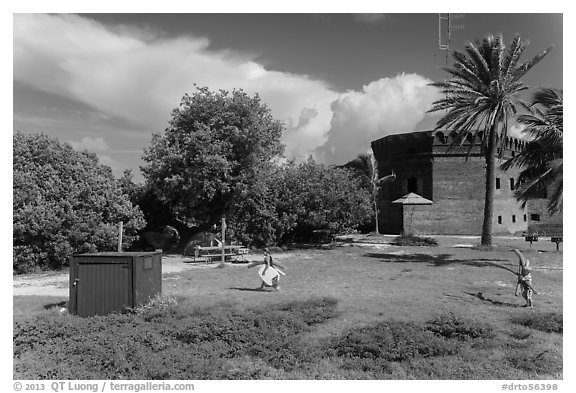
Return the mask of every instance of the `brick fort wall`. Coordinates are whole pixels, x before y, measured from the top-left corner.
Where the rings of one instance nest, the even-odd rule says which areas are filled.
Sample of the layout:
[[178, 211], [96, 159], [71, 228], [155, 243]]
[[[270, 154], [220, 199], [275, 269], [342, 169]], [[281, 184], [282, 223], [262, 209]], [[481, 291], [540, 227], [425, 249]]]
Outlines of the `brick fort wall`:
[[[485, 189], [485, 161], [478, 144], [470, 140], [460, 147], [448, 148], [456, 136], [444, 133], [427, 131], [388, 136], [373, 142], [372, 145], [380, 175], [387, 175], [393, 170], [397, 176], [396, 181], [383, 185], [378, 199], [380, 227], [383, 233], [397, 234], [409, 230], [415, 234], [448, 234], [479, 235], [482, 229]], [[518, 175], [518, 170], [514, 169], [504, 172], [498, 168], [500, 163], [522, 148], [523, 144], [510, 138], [502, 158], [497, 164], [496, 173], [499, 187], [495, 190], [494, 203], [493, 234], [509, 234], [527, 231], [527, 213], [514, 198], [513, 189]], [[409, 192], [413, 192], [434, 202], [433, 204], [407, 208], [391, 203]]]

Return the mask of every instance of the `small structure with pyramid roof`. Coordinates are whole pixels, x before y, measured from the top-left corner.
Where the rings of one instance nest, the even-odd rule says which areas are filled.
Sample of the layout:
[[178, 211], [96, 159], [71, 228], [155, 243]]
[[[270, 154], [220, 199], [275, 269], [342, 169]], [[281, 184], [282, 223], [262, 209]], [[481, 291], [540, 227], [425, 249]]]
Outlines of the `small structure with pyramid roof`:
[[400, 210], [403, 232], [405, 234], [417, 235], [422, 234], [417, 224], [418, 220], [423, 214], [425, 217], [428, 211], [427, 206], [434, 204], [431, 200], [424, 198], [416, 193], [410, 192], [402, 197], [393, 201], [392, 204], [399, 205], [401, 206]]
[[400, 204], [404, 206], [415, 205], [431, 205], [433, 202], [419, 195], [412, 192], [410, 192], [404, 196], [392, 202], [392, 203], [396, 204]]

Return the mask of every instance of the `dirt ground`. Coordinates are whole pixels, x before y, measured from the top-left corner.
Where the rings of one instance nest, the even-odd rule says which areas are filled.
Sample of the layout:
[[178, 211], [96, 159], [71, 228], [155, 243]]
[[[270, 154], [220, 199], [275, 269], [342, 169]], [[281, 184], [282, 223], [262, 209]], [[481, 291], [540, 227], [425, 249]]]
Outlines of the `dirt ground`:
[[[40, 296], [67, 296], [69, 293], [69, 272], [67, 268], [64, 271], [19, 275], [13, 276], [13, 296], [19, 296], [37, 295]], [[177, 273], [193, 269], [202, 269], [213, 268], [218, 265], [216, 263], [208, 264], [202, 261], [198, 262], [194, 262], [192, 258], [179, 255], [163, 255], [162, 262], [162, 270], [163, 276], [170, 274]]]

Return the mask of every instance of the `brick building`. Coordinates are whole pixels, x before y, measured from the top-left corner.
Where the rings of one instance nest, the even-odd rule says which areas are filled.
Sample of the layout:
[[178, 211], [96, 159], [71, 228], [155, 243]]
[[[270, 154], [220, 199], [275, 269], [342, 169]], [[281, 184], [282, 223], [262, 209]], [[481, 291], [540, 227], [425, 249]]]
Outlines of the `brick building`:
[[[379, 198], [379, 219], [381, 231], [385, 233], [398, 234], [406, 231], [415, 234], [450, 234], [479, 235], [482, 229], [485, 189], [485, 159], [480, 152], [480, 145], [478, 141], [472, 147], [469, 138], [460, 146], [449, 147], [457, 136], [456, 132], [438, 131], [426, 131], [386, 136], [372, 142], [371, 146], [378, 164], [379, 173], [385, 175], [394, 170], [397, 176], [396, 181], [383, 185]], [[562, 233], [562, 216], [549, 218], [545, 209], [546, 199], [531, 201], [524, 210], [513, 196], [514, 189], [519, 172], [517, 168], [502, 172], [499, 166], [502, 162], [516, 154], [525, 147], [525, 142], [515, 138], [506, 138], [501, 157], [496, 164], [496, 188], [494, 197], [493, 234], [509, 234], [536, 231], [543, 235], [547, 232]]]

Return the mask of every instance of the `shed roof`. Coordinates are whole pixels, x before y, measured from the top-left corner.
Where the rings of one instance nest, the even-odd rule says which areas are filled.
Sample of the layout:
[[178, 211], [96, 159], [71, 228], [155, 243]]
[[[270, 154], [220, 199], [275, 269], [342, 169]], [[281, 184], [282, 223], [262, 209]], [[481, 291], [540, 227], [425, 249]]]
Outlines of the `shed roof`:
[[137, 252], [100, 252], [90, 253], [74, 254], [73, 257], [95, 257], [93, 256], [100, 257], [139, 257], [152, 255], [161, 253], [158, 251], [152, 251], [150, 252], [141, 251]]
[[427, 199], [417, 194], [411, 192], [396, 200], [391, 203], [406, 205], [428, 205], [433, 204], [433, 201]]

